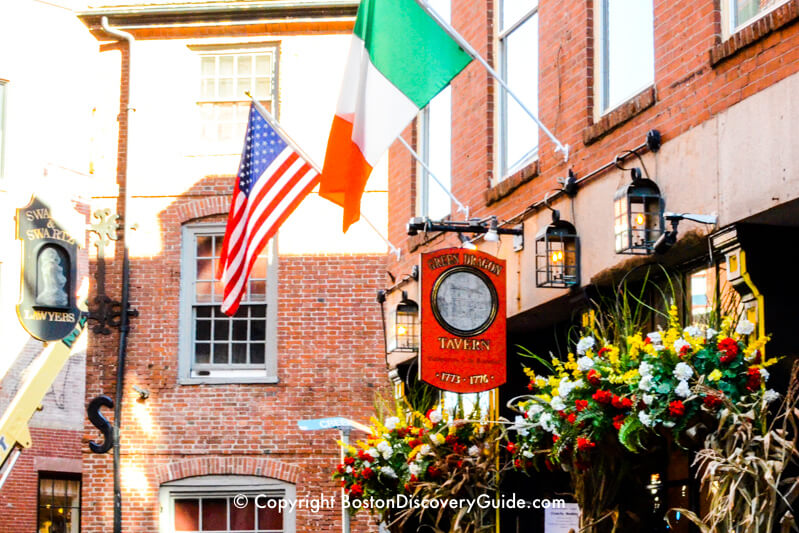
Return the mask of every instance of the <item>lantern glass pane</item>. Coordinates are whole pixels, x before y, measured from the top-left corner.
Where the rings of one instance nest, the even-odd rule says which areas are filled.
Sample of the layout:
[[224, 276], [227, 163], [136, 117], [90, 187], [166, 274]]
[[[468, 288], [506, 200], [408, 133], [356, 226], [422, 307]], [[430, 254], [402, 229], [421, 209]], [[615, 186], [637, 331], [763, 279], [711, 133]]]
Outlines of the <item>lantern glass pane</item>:
[[397, 309], [396, 314], [395, 330], [396, 338], [396, 349], [401, 350], [414, 350], [418, 349], [418, 311], [411, 306], [401, 304]]
[[614, 201], [614, 222], [615, 246], [617, 253], [629, 247], [629, 229], [627, 213], [627, 196], [623, 196]]

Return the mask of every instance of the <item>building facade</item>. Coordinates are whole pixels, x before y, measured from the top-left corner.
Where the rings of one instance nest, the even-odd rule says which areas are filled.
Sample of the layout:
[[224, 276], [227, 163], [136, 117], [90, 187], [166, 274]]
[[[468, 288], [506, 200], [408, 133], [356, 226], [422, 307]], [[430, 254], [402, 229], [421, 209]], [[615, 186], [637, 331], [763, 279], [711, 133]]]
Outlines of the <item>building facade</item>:
[[[778, 273], [782, 253], [793, 259], [799, 216], [799, 144], [796, 140], [796, 112], [791, 102], [799, 87], [799, 59], [797, 55], [799, 3], [792, 1], [661, 2], [506, 0], [454, 2], [429, 2], [507, 81], [512, 90], [568, 150], [568, 160], [553, 141], [476, 61], [471, 64], [403, 133], [455, 198], [454, 202], [398, 142], [391, 149], [389, 171], [389, 239], [403, 248], [402, 258], [388, 257], [387, 268], [403, 284], [389, 287], [388, 314], [404, 297], [424, 306], [412, 272], [422, 252], [463, 244], [454, 233], [406, 229], [410, 220], [463, 221], [465, 209], [488, 230], [494, 215], [500, 228], [522, 228], [523, 246], [510, 234], [490, 243], [480, 234], [465, 235], [479, 249], [507, 260], [508, 384], [500, 389], [499, 405], [526, 391], [520, 358], [512, 347], [519, 344], [537, 353], [564, 355], [575, 347], [566, 342], [570, 329], [581, 326], [581, 316], [601, 294], [611, 294], [622, 279], [637, 283], [652, 264], [682, 288], [677, 302], [684, 317], [702, 320], [710, 308], [714, 280], [730, 280], [740, 291], [746, 313], [774, 337], [770, 349], [790, 359], [799, 349], [791, 339], [795, 321], [790, 316], [797, 285]], [[627, 239], [616, 200], [633, 182], [633, 171], [655, 183], [668, 213], [716, 215], [715, 225], [680, 219], [675, 237], [655, 254], [632, 255], [617, 253]], [[536, 240], [553, 222], [553, 209], [577, 231], [579, 251], [559, 274], [541, 277], [547, 254], [537, 250]], [[674, 458], [660, 475], [669, 488], [668, 506], [698, 504], [698, 488], [690, 485], [686, 459]], [[519, 524], [543, 522], [543, 513], [503, 516], [502, 530], [516, 531]], [[387, 356], [401, 376], [414, 368], [414, 356], [400, 350]], [[510, 479], [507, 490], [537, 494], [524, 479]], [[642, 231], [661, 231], [644, 215], [640, 220]]]

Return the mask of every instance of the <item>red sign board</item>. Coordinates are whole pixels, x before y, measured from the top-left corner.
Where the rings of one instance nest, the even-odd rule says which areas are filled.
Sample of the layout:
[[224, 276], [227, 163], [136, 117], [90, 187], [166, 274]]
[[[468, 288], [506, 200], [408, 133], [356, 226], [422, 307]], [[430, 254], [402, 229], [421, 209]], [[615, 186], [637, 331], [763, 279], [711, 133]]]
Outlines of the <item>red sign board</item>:
[[421, 254], [421, 325], [420, 372], [423, 381], [443, 390], [461, 393], [482, 392], [506, 383], [506, 261], [482, 252], [456, 248], [450, 248]]

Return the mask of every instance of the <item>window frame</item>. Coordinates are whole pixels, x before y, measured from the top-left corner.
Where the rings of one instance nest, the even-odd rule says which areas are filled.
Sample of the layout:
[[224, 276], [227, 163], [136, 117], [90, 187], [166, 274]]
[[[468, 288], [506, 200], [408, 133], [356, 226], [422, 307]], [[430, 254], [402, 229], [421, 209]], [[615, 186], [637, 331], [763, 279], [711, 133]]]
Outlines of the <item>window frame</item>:
[[[227, 498], [240, 494], [251, 496], [266, 494], [285, 499], [290, 501], [296, 499], [296, 487], [289, 483], [270, 478], [247, 475], [234, 475], [212, 474], [186, 478], [162, 484], [159, 488], [159, 501], [160, 505], [159, 520], [159, 533], [174, 533], [174, 503], [176, 499], [187, 498], [205, 498], [222, 497]], [[288, 508], [283, 514], [283, 533], [296, 533], [296, 512]]]
[[[39, 520], [39, 512], [44, 506], [41, 500], [41, 483], [43, 479], [53, 481], [77, 481], [78, 485], [78, 503], [77, 532], [81, 533], [82, 511], [82, 475], [75, 473], [38, 471], [37, 480], [36, 520], [38, 532]], [[75, 509], [73, 506], [69, 509]]]
[[[234, 114], [240, 114], [243, 120], [234, 117], [232, 124], [246, 126], [250, 101], [245, 95], [235, 93], [238, 77], [236, 70], [238, 60], [234, 60], [234, 71], [232, 75], [234, 86], [234, 93], [232, 98], [207, 97], [203, 96], [203, 82], [207, 77], [202, 74], [202, 58], [228, 56], [236, 58], [240, 56], [255, 56], [261, 54], [271, 54], [272, 58], [270, 77], [269, 98], [258, 101], [277, 118], [279, 118], [279, 86], [281, 43], [277, 41], [262, 42], [208, 45], [188, 45], [189, 50], [195, 53], [197, 64], [197, 97], [195, 101], [197, 108], [199, 129], [198, 136], [204, 147], [203, 151], [216, 155], [238, 155], [243, 137], [244, 126], [241, 128], [242, 134], [241, 138], [234, 135], [231, 139], [220, 139], [218, 135], [213, 138], [205, 136], [203, 132], [210, 121], [218, 127], [224, 121], [218, 117], [224, 105], [231, 107]], [[214, 119], [209, 119], [203, 115], [208, 109], [214, 113]], [[250, 76], [252, 82], [257, 78], [254, 65]], [[214, 78], [218, 80], [219, 75], [218, 58]], [[215, 89], [218, 95], [218, 81]], [[256, 90], [251, 86], [251, 92]]]
[[201, 234], [225, 235], [225, 223], [198, 223], [184, 225], [181, 229], [181, 238], [179, 328], [179, 385], [223, 383], [278, 383], [277, 346], [277, 301], [278, 257], [276, 236], [270, 241], [265, 249], [267, 255], [266, 309], [265, 318], [266, 322], [264, 346], [264, 369], [245, 368], [239, 369], [220, 369], [207, 375], [194, 375], [193, 346], [196, 322], [193, 318], [193, 297], [196, 274], [196, 237]]
[[[507, 150], [509, 133], [508, 128], [508, 105], [511, 98], [503, 88], [497, 84], [496, 91], [498, 100], [497, 129], [497, 174], [496, 183], [503, 181], [527, 166], [539, 160], [540, 134], [536, 143], [519, 161], [509, 162]], [[541, 1], [536, 0], [536, 5], [506, 28], [499, 31], [496, 38], [499, 73], [503, 80], [508, 81], [508, 66], [507, 39], [533, 17], [539, 14]], [[504, 3], [513, 0], [500, 0], [496, 28], [502, 28], [503, 13]], [[539, 17], [537, 35], [539, 44], [536, 76], [540, 74], [540, 17]], [[537, 114], [538, 110], [538, 101], [540, 94], [540, 78], [536, 90], [535, 102], [524, 102], [528, 105], [534, 103]], [[538, 129], [538, 125], [534, 126]], [[513, 162], [514, 166], [510, 166]]]
[[595, 24], [593, 29], [594, 53], [594, 78], [593, 82], [594, 110], [594, 123], [624, 105], [637, 95], [654, 86], [656, 73], [656, 52], [654, 40], [654, 0], [652, 0], [653, 30], [652, 54], [652, 79], [631, 92], [623, 98], [616, 102], [610, 100], [609, 54], [607, 53], [609, 38], [609, 27], [606, 23], [609, 16], [608, 4], [611, 0], [594, 0], [594, 18]]
[[722, 36], [726, 39], [731, 37], [747, 27], [753, 24], [773, 11], [791, 1], [789, 0], [780, 0], [774, 5], [741, 23], [736, 24], [735, 17], [735, 4], [736, 0], [721, 0], [722, 8]]
[[5, 148], [6, 144], [6, 128], [7, 104], [8, 80], [0, 79], [0, 183], [2, 183], [5, 177], [5, 168], [6, 152]]

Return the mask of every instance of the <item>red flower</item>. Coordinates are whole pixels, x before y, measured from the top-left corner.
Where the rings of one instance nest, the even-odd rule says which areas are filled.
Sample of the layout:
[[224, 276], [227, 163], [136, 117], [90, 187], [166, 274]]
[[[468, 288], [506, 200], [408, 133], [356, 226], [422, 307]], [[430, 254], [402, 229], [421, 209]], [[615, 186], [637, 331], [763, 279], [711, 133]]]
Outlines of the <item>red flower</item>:
[[613, 419], [613, 425], [616, 430], [620, 430], [624, 422], [626, 415], [622, 414], [618, 414], [620, 415], [616, 415]]
[[599, 403], [604, 404], [609, 404], [612, 400], [612, 393], [609, 391], [599, 389], [593, 394], [592, 398]]
[[753, 391], [760, 387], [761, 379], [761, 373], [759, 368], [749, 367], [747, 374], [747, 379], [746, 388], [751, 391]]
[[357, 484], [354, 484], [350, 487], [349, 492], [352, 496], [359, 497], [363, 495], [363, 487], [359, 484], [355, 483]]
[[348, 456], [344, 458], [344, 464], [348, 466], [352, 466], [355, 462], [355, 458], [351, 457], [352, 456]]
[[522, 464], [521, 460], [517, 458], [518, 459], [514, 459], [513, 463], [515, 468], [520, 469], [522, 468]]
[[441, 474], [441, 470], [437, 467], [433, 465], [430, 465], [427, 470], [428, 475], [432, 478], [434, 479], [438, 478]]
[[758, 364], [762, 361], [762, 356], [759, 350], [756, 350], [753, 355], [753, 358], [751, 362], [754, 364]]
[[575, 400], [576, 412], [581, 412], [588, 407], [588, 403], [587, 400]]
[[644, 343], [645, 345], [650, 344], [652, 343], [651, 339], [647, 336], [644, 340]]
[[508, 442], [506, 446], [507, 451], [512, 454], [514, 454], [517, 450], [517, 446], [512, 442]]
[[714, 394], [709, 394], [704, 397], [703, 401], [705, 406], [711, 409], [715, 409], [722, 404], [723, 401], [720, 395]]
[[718, 349], [722, 354], [720, 357], [720, 362], [725, 364], [730, 362], [737, 356], [738, 352], [738, 346], [735, 340], [728, 337], [723, 339], [718, 342]]
[[555, 470], [555, 466], [554, 465], [550, 460], [549, 458], [546, 458], [544, 462], [544, 463], [546, 467], [549, 471], [553, 471]]
[[408, 444], [411, 448], [414, 448], [422, 444], [422, 441], [419, 439], [413, 439], [409, 441]]
[[685, 411], [685, 406], [680, 400], [676, 400], [669, 403], [669, 411], [670, 415], [676, 417], [684, 415]]
[[461, 455], [465, 453], [467, 448], [466, 445], [457, 443], [453, 445], [453, 452], [456, 454], [461, 454]]
[[361, 471], [361, 475], [364, 479], [368, 480], [372, 477], [374, 473], [370, 467], [366, 467]]
[[586, 452], [590, 450], [597, 445], [589, 439], [582, 437], [577, 437], [577, 448], [578, 452]]
[[576, 419], [576, 414], [574, 413], [570, 413], [566, 418], [569, 423], [573, 425], [575, 423]]
[[464, 461], [462, 460], [458, 460], [457, 463], [456, 462], [458, 468], [462, 468], [464, 463]]
[[446, 444], [454, 444], [458, 442], [458, 436], [454, 434], [449, 434], [445, 439]]
[[611, 350], [607, 347], [603, 347], [598, 351], [597, 356], [599, 357], [603, 357], [604, 353], [605, 353]]
[[690, 345], [684, 345], [680, 350], [678, 355], [681, 358], [685, 356], [689, 353], [691, 348]]
[[552, 439], [553, 443], [557, 443], [559, 439], [559, 436], [557, 435], [552, 435]]
[[337, 471], [339, 474], [343, 474], [346, 472], [344, 464], [339, 464], [337, 467]]
[[530, 381], [532, 382], [528, 383], [527, 388], [529, 391], [533, 391], [535, 387], [534, 382]]
[[593, 386], [599, 386], [601, 382], [601, 374], [594, 369], [592, 369], [587, 373], [586, 377], [589, 383]]
[[357, 454], [359, 459], [362, 461], [369, 462], [373, 462], [374, 458], [363, 450], [358, 450]]

